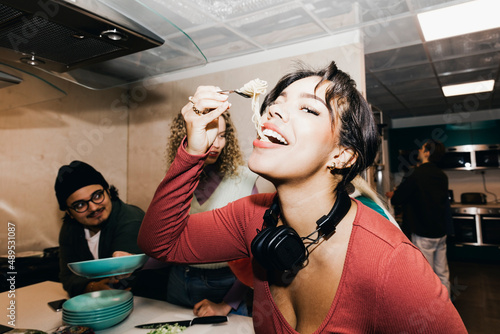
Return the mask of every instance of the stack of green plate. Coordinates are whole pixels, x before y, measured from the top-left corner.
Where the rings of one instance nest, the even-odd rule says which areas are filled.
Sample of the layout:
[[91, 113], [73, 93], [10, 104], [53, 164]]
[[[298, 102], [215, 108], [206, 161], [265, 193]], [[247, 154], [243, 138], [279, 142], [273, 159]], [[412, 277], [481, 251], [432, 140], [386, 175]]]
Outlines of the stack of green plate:
[[63, 320], [66, 324], [90, 327], [94, 330], [101, 330], [117, 324], [125, 319], [133, 311], [133, 296], [130, 291], [118, 290], [103, 290], [83, 294], [70, 299], [63, 304], [63, 312], [62, 316]]

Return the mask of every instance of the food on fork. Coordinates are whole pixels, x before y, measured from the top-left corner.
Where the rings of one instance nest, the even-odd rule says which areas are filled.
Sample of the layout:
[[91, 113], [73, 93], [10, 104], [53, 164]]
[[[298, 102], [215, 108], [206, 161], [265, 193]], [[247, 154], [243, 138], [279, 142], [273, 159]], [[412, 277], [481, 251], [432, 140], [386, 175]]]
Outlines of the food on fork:
[[265, 94], [268, 86], [267, 82], [257, 78], [246, 83], [243, 87], [239, 89], [240, 92], [251, 97], [252, 99], [252, 109], [253, 113], [252, 120], [254, 122], [255, 126], [260, 138], [265, 138], [262, 132], [260, 121], [260, 108], [259, 97], [261, 94]]

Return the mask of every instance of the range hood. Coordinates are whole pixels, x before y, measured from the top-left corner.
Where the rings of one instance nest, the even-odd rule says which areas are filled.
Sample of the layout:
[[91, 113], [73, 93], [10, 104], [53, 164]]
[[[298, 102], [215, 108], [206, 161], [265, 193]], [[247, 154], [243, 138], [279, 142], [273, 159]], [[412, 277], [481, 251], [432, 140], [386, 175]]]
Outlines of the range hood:
[[22, 82], [23, 80], [20, 78], [5, 72], [1, 71], [0, 72], [0, 88], [4, 88], [9, 86], [18, 84]]
[[[91, 89], [104, 89], [128, 84], [173, 71], [206, 64], [206, 58], [190, 38], [162, 15], [135, 0], [0, 0], [0, 63], [23, 72], [30, 72], [35, 75], [40, 70]], [[166, 41], [166, 36], [176, 36], [176, 41]], [[136, 17], [143, 17], [142, 21]]]
[[43, 0], [2, 0], [0, 4], [0, 57], [15, 62], [22, 62], [48, 71], [63, 72], [84, 66], [123, 56], [162, 45], [164, 41], [161, 37], [116, 11], [99, 2], [92, 0], [79, 1]]

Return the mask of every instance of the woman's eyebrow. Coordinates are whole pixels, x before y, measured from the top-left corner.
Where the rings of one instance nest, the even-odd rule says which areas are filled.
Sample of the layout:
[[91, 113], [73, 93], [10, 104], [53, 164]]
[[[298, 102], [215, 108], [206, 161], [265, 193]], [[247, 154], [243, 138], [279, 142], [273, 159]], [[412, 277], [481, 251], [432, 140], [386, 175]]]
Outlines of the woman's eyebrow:
[[303, 93], [299, 96], [303, 98], [308, 98], [316, 100], [320, 102], [328, 109], [327, 105], [324, 100], [315, 95], [307, 93]]

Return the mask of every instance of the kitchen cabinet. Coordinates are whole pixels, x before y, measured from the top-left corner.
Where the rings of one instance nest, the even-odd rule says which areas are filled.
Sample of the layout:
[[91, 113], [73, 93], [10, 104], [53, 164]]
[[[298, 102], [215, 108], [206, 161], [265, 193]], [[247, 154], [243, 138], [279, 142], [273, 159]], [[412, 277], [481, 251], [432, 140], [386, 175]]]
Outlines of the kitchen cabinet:
[[408, 165], [412, 165], [416, 163], [417, 151], [427, 139], [435, 139], [441, 141], [446, 147], [479, 144], [496, 144], [500, 143], [500, 120], [489, 120], [491, 121], [472, 122], [460, 124], [447, 124], [391, 129], [388, 130], [388, 144], [390, 164], [390, 171], [394, 173], [402, 171]]

